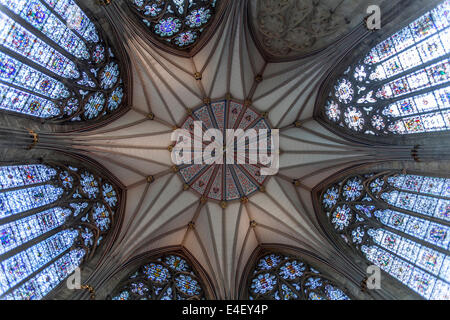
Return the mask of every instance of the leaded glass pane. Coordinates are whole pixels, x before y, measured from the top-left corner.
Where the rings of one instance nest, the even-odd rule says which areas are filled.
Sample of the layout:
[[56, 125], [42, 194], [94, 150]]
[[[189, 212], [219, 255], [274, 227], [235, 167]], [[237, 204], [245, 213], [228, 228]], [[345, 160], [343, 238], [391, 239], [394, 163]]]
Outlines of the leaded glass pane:
[[435, 8], [371, 49], [365, 57], [353, 65], [337, 80], [325, 106], [324, 114], [328, 120], [352, 131], [373, 135], [407, 134], [440, 131], [446, 131], [450, 129], [449, 77], [450, 71], [448, 56], [450, 49], [449, 32], [449, 19], [450, 1], [446, 0]]
[[0, 226], [0, 254], [7, 252], [16, 247], [52, 230], [61, 225], [65, 222], [66, 217], [70, 215], [70, 210], [65, 210], [61, 208], [52, 208], [52, 209], [41, 212], [35, 215]]
[[124, 91], [119, 64], [112, 50], [105, 39], [100, 35], [95, 25], [73, 0], [35, 0], [31, 1], [21, 0], [0, 0], [0, 109], [39, 118], [54, 120], [60, 122], [69, 121], [96, 120], [113, 112], [123, 105]]
[[176, 254], [165, 255], [151, 259], [146, 263], [130, 274], [114, 291], [111, 300], [201, 300], [205, 299], [203, 285], [196, 273], [189, 264], [186, 259]]
[[81, 264], [85, 256], [93, 252], [113, 225], [119, 200], [116, 188], [110, 183], [87, 170], [69, 166], [32, 164], [0, 167], [0, 299], [39, 299], [44, 297]]
[[351, 176], [327, 188], [322, 195], [322, 205], [328, 219], [335, 230], [350, 246], [360, 252], [370, 261], [427, 299], [450, 299], [448, 289], [450, 281], [449, 260], [450, 227], [447, 222], [450, 210], [448, 194], [448, 179], [442, 178], [392, 172], [385, 174], [370, 174], [362, 176]]
[[248, 287], [249, 296], [250, 300], [257, 300], [264, 299], [277, 300], [350, 300], [349, 296], [340, 289], [330, 280], [319, 271], [297, 257], [284, 255], [276, 253], [267, 253], [258, 260], [255, 267], [251, 272]]
[[216, 12], [220, 1], [216, 0], [169, 0], [165, 1], [143, 0], [128, 0], [133, 12], [138, 18], [156, 38], [164, 44], [172, 46], [178, 49], [187, 49], [193, 46], [201, 37], [201, 36], [210, 25]]
[[10, 300], [38, 300], [44, 297], [62, 281], [66, 278], [81, 264], [82, 260], [85, 255], [85, 251], [80, 249], [75, 249], [65, 254], [55, 262], [38, 274], [6, 296], [5, 299]]

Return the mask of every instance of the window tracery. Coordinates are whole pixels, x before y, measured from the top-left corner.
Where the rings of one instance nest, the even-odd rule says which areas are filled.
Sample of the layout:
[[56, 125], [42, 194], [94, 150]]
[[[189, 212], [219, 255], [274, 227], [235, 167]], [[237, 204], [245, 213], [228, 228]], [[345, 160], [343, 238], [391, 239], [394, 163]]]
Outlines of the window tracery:
[[428, 12], [371, 49], [366, 56], [349, 67], [333, 86], [323, 110], [327, 122], [345, 128], [349, 131], [378, 136], [399, 135], [441, 131], [448, 131], [450, 127], [450, 92], [449, 81], [450, 67], [449, 63], [450, 41], [450, 1], [446, 0], [434, 9]]
[[124, 84], [121, 78], [121, 70], [117, 57], [96, 26], [73, 0], [0, 0], [0, 109], [37, 118], [60, 122], [64, 121], [79, 122], [99, 119], [118, 110], [124, 102]]
[[167, 44], [179, 49], [186, 49], [192, 47], [200, 38], [212, 21], [220, 1], [214, 0], [139, 0], [130, 0], [133, 11], [146, 26], [151, 33], [164, 44]]
[[0, 166], [0, 298], [9, 300], [40, 299], [48, 294], [95, 252], [113, 226], [116, 218], [119, 200], [118, 189], [105, 179], [84, 168], [74, 166], [37, 164]]
[[450, 259], [449, 255], [450, 229], [450, 179], [393, 172], [362, 175], [354, 175], [337, 182], [325, 190], [321, 198], [323, 211], [337, 235], [369, 261], [375, 264], [408, 287], [427, 299], [441, 299], [448, 300], [450, 296]]
[[114, 291], [112, 300], [204, 300], [204, 291], [202, 283], [186, 259], [176, 254], [167, 254], [149, 260], [130, 275]]
[[318, 270], [296, 257], [275, 253], [268, 253], [259, 259], [255, 267], [252, 271], [248, 286], [249, 296], [249, 300], [350, 300], [349, 296]]

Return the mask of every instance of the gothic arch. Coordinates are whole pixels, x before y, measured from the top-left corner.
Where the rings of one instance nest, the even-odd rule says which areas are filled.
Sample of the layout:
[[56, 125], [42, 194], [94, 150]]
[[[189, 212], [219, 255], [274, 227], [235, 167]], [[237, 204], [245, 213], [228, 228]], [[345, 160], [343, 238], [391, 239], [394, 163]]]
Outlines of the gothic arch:
[[0, 43], [1, 51], [0, 55], [2, 67], [0, 75], [0, 88], [2, 92], [1, 110], [7, 118], [19, 118], [17, 122], [25, 124], [32, 122], [44, 124], [54, 130], [84, 130], [99, 127], [119, 117], [129, 110], [131, 99], [131, 82], [128, 58], [115, 30], [105, 20], [101, 24], [90, 12], [86, 4], [67, 0], [57, 2], [45, 0], [21, 1], [1, 0], [0, 5], [0, 15], [4, 35]]
[[351, 300], [361, 298], [369, 298], [369, 296], [361, 292], [359, 285], [335, 267], [315, 254], [305, 250], [284, 245], [272, 244], [264, 244], [256, 248], [246, 264], [240, 283], [239, 292], [239, 299], [262, 300], [342, 300]]
[[125, 196], [123, 186], [107, 171], [95, 162], [89, 159], [77, 156], [55, 156], [58, 160], [49, 161], [29, 160], [22, 162], [2, 161], [0, 168], [1, 188], [0, 192], [2, 211], [1, 222], [1, 271], [1, 299], [48, 299], [58, 294], [63, 286], [64, 280], [78, 267], [84, 268], [94, 261], [98, 261], [102, 254], [109, 249], [121, 224]]
[[173, 54], [185, 57], [192, 57], [205, 46], [219, 26], [225, 16], [229, 11], [229, 0], [201, 0], [189, 4], [187, 0], [149, 1], [151, 0], [132, 0], [123, 5], [122, 7], [130, 18], [130, 22], [136, 25], [148, 41], [163, 50]]
[[127, 262], [118, 270], [106, 279], [100, 287], [100, 291], [107, 299], [116, 300], [204, 300], [212, 300], [216, 299], [215, 291], [211, 281], [205, 270], [190, 252], [186, 248], [178, 246], [157, 249], [138, 255]]
[[[447, 185], [450, 180], [437, 173], [426, 173], [426, 166], [408, 165], [408, 169], [398, 170], [404, 166], [387, 163], [376, 167], [368, 165], [346, 169], [327, 179], [313, 189], [313, 201], [317, 218], [322, 229], [336, 249], [346, 254], [349, 260], [364, 270], [370, 265], [379, 265], [383, 274], [383, 291], [398, 298], [424, 299], [448, 299], [449, 264], [448, 247], [445, 243], [450, 238], [447, 215], [449, 206]], [[394, 193], [399, 199], [393, 199]]]
[[[331, 70], [319, 90], [319, 97], [316, 101], [314, 116], [320, 123], [337, 134], [350, 140], [371, 143], [392, 144], [413, 143], [419, 140], [443, 139], [449, 136], [447, 125], [447, 111], [444, 107], [448, 77], [447, 65], [448, 53], [448, 41], [440, 42], [441, 30], [446, 38], [448, 22], [442, 14], [444, 6], [449, 6], [448, 1], [431, 1], [425, 5], [413, 2], [410, 7], [396, 7], [390, 12], [384, 13], [382, 30], [366, 36], [356, 42], [354, 47], [338, 60], [335, 69]], [[392, 51], [387, 51], [386, 55], [377, 60], [378, 50], [384, 46]], [[423, 74], [428, 76], [427, 83], [416, 80]], [[439, 79], [432, 76], [434, 71], [442, 71]], [[403, 66], [401, 61], [410, 61], [410, 64]], [[406, 55], [414, 53], [414, 57], [406, 59]], [[394, 45], [392, 36], [399, 41]], [[376, 52], [375, 60], [370, 58]], [[393, 68], [386, 71], [388, 65]], [[403, 51], [397, 52], [395, 48]]]

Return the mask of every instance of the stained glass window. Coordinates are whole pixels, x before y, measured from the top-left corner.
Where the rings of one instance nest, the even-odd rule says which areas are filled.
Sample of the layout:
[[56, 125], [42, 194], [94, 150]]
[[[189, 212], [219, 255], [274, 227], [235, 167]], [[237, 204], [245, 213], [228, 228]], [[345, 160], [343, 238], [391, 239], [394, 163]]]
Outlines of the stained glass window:
[[323, 112], [327, 120], [351, 131], [378, 136], [395, 134], [399, 135], [450, 130], [450, 88], [449, 84], [450, 74], [449, 56], [450, 50], [450, 1], [446, 0], [438, 6], [417, 19], [390, 37], [373, 47], [364, 58], [349, 67], [333, 86]]
[[112, 300], [203, 300], [205, 295], [202, 283], [186, 259], [176, 254], [169, 254], [150, 259], [143, 265], [129, 275], [114, 291], [112, 296]]
[[129, 0], [132, 10], [153, 35], [164, 44], [170, 45], [179, 49], [186, 49], [191, 47], [199, 40], [201, 36], [211, 23], [220, 1], [218, 0]]
[[[252, 161], [241, 161], [237, 159], [235, 164], [229, 164], [225, 158], [222, 164], [215, 163], [209, 164], [195, 164], [200, 156], [193, 151], [193, 163], [180, 165], [179, 173], [185, 184], [197, 193], [207, 198], [218, 201], [232, 201], [247, 197], [259, 190], [268, 180], [268, 176], [262, 174], [262, 170], [268, 165], [256, 160], [254, 164], [247, 164]], [[214, 129], [218, 130], [226, 137], [227, 129], [242, 129], [267, 130], [268, 138], [267, 146], [272, 144], [270, 125], [263, 115], [241, 102], [230, 100], [223, 100], [206, 104], [194, 109], [180, 127], [189, 132], [194, 142], [200, 140], [195, 131], [195, 121], [201, 121], [203, 125], [201, 129], [205, 136], [207, 130]], [[237, 139], [238, 143], [245, 144], [246, 156], [253, 147], [251, 145], [255, 140], [244, 141], [245, 137]], [[230, 140], [226, 144], [230, 145], [234, 142]]]
[[392, 172], [379, 174], [358, 175], [346, 178], [328, 188], [322, 195], [322, 207], [335, 232], [350, 246], [356, 250], [368, 260], [422, 296], [427, 299], [450, 300], [450, 225], [450, 179]]
[[40, 299], [44, 297], [75, 270], [100, 244], [114, 223], [114, 216], [118, 206], [118, 194], [115, 187], [107, 181], [82, 168], [59, 165], [32, 164], [0, 167], [0, 299]]
[[258, 260], [256, 265], [250, 276], [248, 288], [250, 300], [350, 300], [349, 296], [332, 281], [325, 276], [319, 271], [298, 257], [290, 256], [271, 252], [265, 254]]
[[73, 121], [94, 120], [110, 114], [116, 110], [123, 104], [124, 88], [120, 75], [119, 63], [108, 43], [101, 35], [95, 25], [73, 0], [0, 0], [0, 109], [33, 117], [58, 121]]

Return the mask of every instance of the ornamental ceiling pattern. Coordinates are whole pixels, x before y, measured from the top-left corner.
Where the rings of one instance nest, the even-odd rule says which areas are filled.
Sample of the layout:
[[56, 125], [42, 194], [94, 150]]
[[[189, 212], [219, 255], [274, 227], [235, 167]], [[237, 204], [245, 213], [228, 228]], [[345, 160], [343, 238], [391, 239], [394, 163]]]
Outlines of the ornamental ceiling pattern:
[[425, 298], [436, 300], [448, 300], [450, 296], [450, 259], [449, 255], [450, 229], [448, 222], [450, 218], [450, 179], [394, 172], [372, 173], [364, 175], [355, 175], [342, 179], [326, 189], [322, 197], [322, 205], [327, 219], [343, 242], [357, 251], [367, 259]]
[[208, 28], [212, 22], [219, 6], [221, 0], [202, 0], [198, 1], [188, 0], [128, 0], [133, 12], [140, 21], [155, 38], [163, 44], [173, 47], [180, 50], [187, 50], [194, 46], [200, 39], [202, 35]]
[[[120, 262], [106, 258], [104, 267], [113, 269], [136, 255], [166, 246], [182, 246], [196, 258], [208, 274], [219, 298], [237, 297], [240, 277], [245, 263], [260, 243], [279, 243], [295, 246], [302, 242], [309, 251], [320, 250], [324, 256], [332, 255], [333, 250], [304, 213], [313, 188], [319, 180], [364, 156], [364, 148], [355, 148], [340, 140], [330, 140], [322, 127], [312, 119], [314, 102], [311, 90], [320, 83], [318, 75], [331, 65], [333, 61], [293, 62], [286, 64], [270, 64], [263, 59], [244, 24], [245, 2], [233, 0], [228, 8], [229, 12], [212, 37], [199, 53], [189, 58], [162, 51], [146, 39], [142, 32], [126, 22], [129, 15], [116, 1], [106, 8], [117, 28], [123, 31], [125, 39], [132, 39], [127, 44], [133, 67], [133, 107], [125, 116], [101, 129], [76, 135], [69, 149], [88, 155], [101, 163], [118, 177], [128, 191], [123, 227], [118, 237], [121, 241], [111, 250]], [[192, 133], [192, 120], [201, 119], [205, 125], [202, 134], [208, 128], [223, 130], [231, 128], [278, 128], [280, 133], [280, 166], [278, 174], [264, 178], [258, 174], [258, 165], [204, 165], [186, 167], [174, 165], [171, 156], [177, 141], [171, 140], [175, 129], [185, 128]]]
[[[258, 0], [249, 3], [250, 14], [253, 32], [264, 51], [272, 57], [277, 58], [293, 58], [298, 56], [310, 54], [325, 48], [344, 35], [363, 20], [367, 6], [369, 5], [368, 1], [361, 1], [357, 2], [350, 0], [339, 1], [327, 0], [287, 0], [283, 1], [263, 0]], [[381, 1], [370, 1], [371, 5], [377, 4]]]

